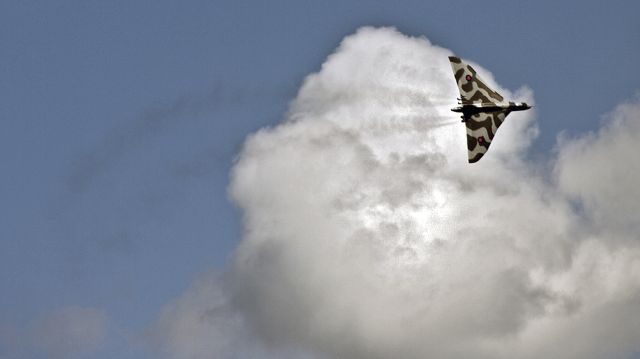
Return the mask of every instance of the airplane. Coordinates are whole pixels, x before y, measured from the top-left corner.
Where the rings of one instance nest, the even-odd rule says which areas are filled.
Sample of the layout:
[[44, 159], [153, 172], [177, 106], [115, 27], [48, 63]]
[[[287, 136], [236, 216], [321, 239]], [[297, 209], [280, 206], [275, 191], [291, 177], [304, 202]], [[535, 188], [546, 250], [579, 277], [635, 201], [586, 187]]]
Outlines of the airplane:
[[450, 56], [449, 59], [459, 90], [458, 106], [450, 110], [461, 114], [462, 122], [466, 124], [467, 133], [468, 163], [474, 163], [480, 160], [488, 150], [498, 128], [504, 121], [507, 115], [514, 111], [529, 110], [532, 106], [525, 103], [508, 102], [497, 92], [493, 90], [484, 83], [471, 66], [465, 63], [458, 57]]

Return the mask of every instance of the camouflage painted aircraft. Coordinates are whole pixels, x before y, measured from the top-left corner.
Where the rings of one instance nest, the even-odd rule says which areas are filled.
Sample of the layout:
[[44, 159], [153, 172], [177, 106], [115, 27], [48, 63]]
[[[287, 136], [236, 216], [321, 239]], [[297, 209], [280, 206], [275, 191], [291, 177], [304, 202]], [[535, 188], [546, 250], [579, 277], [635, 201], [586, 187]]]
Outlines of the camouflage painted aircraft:
[[508, 102], [498, 93], [490, 88], [484, 83], [471, 66], [465, 63], [458, 57], [450, 56], [449, 59], [460, 93], [458, 104], [452, 111], [461, 113], [462, 122], [466, 124], [467, 134], [468, 158], [469, 164], [479, 161], [487, 151], [499, 126], [503, 123], [509, 112], [526, 110], [532, 107], [524, 103]]

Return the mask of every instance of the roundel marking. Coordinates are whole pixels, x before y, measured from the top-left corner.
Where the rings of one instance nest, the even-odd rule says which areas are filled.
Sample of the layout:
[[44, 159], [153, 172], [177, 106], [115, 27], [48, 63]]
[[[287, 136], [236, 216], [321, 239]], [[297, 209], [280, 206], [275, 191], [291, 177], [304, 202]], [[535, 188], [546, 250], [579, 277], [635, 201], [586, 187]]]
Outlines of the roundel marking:
[[472, 76], [467, 74], [465, 78], [466, 78], [467, 81], [471, 81], [472, 80]]
[[481, 145], [485, 145], [486, 143], [485, 138], [483, 136], [479, 136], [481, 137], [478, 137], [478, 143]]

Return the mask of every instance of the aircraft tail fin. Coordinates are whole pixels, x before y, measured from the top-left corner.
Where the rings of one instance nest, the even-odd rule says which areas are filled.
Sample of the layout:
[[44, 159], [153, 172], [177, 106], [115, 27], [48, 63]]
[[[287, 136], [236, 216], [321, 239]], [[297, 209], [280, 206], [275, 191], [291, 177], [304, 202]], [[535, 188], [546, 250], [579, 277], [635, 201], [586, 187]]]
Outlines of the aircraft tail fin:
[[475, 70], [469, 65], [465, 63], [459, 58], [454, 56], [450, 56], [449, 59], [458, 87], [460, 94], [460, 100], [461, 104], [483, 103], [483, 104], [500, 102], [504, 100], [503, 96], [485, 84], [477, 74]]

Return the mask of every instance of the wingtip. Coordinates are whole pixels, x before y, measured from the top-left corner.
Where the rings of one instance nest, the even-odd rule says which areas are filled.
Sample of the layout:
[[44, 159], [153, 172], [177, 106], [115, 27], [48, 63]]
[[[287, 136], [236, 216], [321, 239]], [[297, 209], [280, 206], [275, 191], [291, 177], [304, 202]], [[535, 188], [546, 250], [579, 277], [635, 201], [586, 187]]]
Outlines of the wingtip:
[[448, 57], [450, 61], [456, 63], [460, 63], [461, 61], [461, 59], [455, 56], [450, 56]]
[[478, 153], [477, 155], [472, 158], [468, 158], [468, 162], [471, 163], [475, 163], [479, 161], [484, 155], [484, 153]]

